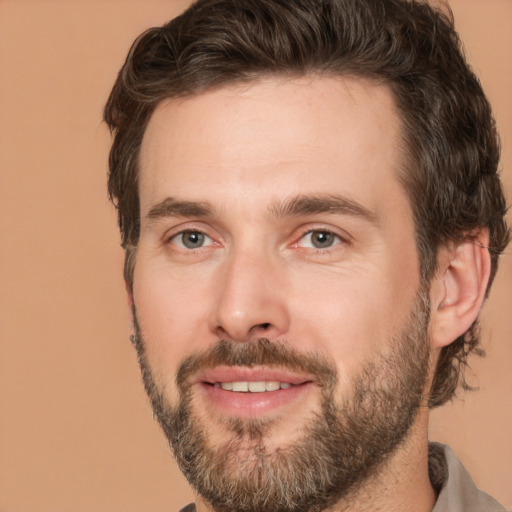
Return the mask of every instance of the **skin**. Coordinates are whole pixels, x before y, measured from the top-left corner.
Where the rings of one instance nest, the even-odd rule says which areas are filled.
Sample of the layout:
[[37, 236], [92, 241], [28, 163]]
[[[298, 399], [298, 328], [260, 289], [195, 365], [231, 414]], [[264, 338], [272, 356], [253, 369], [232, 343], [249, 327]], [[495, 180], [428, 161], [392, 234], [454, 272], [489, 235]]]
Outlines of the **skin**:
[[[259, 337], [285, 341], [301, 352], [318, 352], [335, 365], [338, 379], [336, 399], [343, 400], [357, 371], [377, 353], [386, 354], [407, 319], [421, 283], [411, 209], [405, 192], [396, 177], [402, 161], [400, 122], [388, 88], [362, 79], [319, 78], [260, 80], [249, 85], [219, 88], [190, 98], [166, 100], [157, 107], [145, 133], [140, 156], [140, 183], [141, 230], [133, 284], [128, 293], [146, 343], [146, 355], [156, 382], [172, 405], [179, 401], [174, 377], [180, 362], [225, 338], [242, 344]], [[191, 386], [196, 413], [208, 421], [211, 447], [230, 440], [222, 422], [226, 417], [259, 418], [273, 421], [264, 441], [268, 450], [286, 446], [300, 438], [300, 428], [319, 408], [320, 393], [312, 376], [299, 376], [290, 372], [282, 377], [310, 379], [310, 383], [284, 399], [264, 404], [253, 396], [214, 399], [205, 391], [200, 374]], [[442, 345], [449, 343], [479, 311], [488, 270], [480, 250], [448, 248], [440, 254], [440, 268], [429, 293], [433, 312], [431, 320], [432, 368]], [[386, 471], [367, 482], [352, 507], [358, 510], [431, 510], [436, 500], [427, 476], [427, 436], [428, 412], [425, 407], [417, 416], [410, 435], [387, 463]], [[290, 211], [282, 206], [305, 196], [325, 199], [335, 196], [338, 207], [331, 211]], [[183, 231], [204, 233], [204, 244], [195, 249], [185, 247]], [[333, 233], [329, 247], [316, 248], [311, 234]], [[477, 269], [472, 287], [460, 277], [470, 265]], [[268, 369], [258, 368], [245, 379], [261, 380]], [[201, 512], [209, 508], [199, 497], [196, 507]], [[471, 290], [472, 306], [465, 306]]]

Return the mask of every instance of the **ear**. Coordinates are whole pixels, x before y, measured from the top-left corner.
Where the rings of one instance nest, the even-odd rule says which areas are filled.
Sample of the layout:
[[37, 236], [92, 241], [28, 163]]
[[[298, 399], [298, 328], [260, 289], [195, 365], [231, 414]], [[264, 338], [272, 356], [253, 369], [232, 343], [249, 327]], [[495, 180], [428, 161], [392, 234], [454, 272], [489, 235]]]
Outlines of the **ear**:
[[136, 252], [136, 247], [128, 244], [125, 249], [123, 273], [124, 279], [130, 318], [130, 330], [133, 335], [135, 331], [134, 326], [135, 319], [134, 318], [134, 300], [133, 283]]
[[490, 256], [488, 248], [489, 238], [488, 229], [482, 229], [470, 240], [455, 246], [441, 248], [438, 253], [438, 270], [431, 284], [430, 296], [431, 304], [431, 343], [434, 348], [441, 348], [450, 344], [461, 335], [466, 332], [478, 316], [484, 300], [490, 273]]
[[127, 297], [127, 302], [129, 310], [130, 320], [130, 333], [132, 336], [135, 332], [134, 325], [134, 305], [133, 286], [131, 285], [126, 281], [125, 282], [125, 286]]
[[134, 303], [133, 290], [133, 286], [129, 283], [125, 281], [125, 287], [127, 295], [127, 302], [130, 309], [130, 312], [133, 308]]

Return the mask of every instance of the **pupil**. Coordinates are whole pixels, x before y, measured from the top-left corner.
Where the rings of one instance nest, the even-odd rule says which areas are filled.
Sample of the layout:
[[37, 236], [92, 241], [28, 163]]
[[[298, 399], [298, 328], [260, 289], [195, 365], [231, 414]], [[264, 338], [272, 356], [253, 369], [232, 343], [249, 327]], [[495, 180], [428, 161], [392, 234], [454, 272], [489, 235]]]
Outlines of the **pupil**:
[[203, 244], [204, 240], [204, 234], [197, 232], [189, 232], [191, 233], [186, 233], [183, 238], [183, 244], [188, 248], [195, 248], [199, 247]]
[[333, 235], [332, 233], [324, 232], [316, 232], [313, 234], [312, 241], [313, 245], [317, 248], [323, 248], [327, 247], [331, 245], [333, 241]]

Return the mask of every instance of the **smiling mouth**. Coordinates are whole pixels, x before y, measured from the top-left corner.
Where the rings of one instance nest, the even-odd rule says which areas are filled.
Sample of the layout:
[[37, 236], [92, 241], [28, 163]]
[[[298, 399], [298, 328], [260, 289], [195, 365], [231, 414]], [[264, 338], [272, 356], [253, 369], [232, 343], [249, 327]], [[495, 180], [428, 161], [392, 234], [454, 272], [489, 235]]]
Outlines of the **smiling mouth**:
[[244, 418], [261, 417], [268, 414], [278, 415], [282, 407], [289, 407], [297, 403], [305, 397], [316, 387], [310, 376], [294, 374], [290, 372], [278, 369], [258, 368], [230, 367], [225, 366], [206, 370], [196, 380], [202, 395], [206, 400], [204, 405], [217, 415]]
[[241, 393], [261, 393], [275, 391], [282, 389], [289, 389], [295, 385], [288, 382], [270, 381], [235, 381], [233, 382], [217, 382], [213, 383], [214, 387], [229, 391]]

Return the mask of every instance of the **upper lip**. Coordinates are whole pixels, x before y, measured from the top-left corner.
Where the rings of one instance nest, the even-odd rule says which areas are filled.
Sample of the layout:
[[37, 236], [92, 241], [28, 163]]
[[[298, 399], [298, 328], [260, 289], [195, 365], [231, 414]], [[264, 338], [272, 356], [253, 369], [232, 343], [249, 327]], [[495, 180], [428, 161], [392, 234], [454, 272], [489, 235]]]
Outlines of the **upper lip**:
[[289, 383], [295, 385], [311, 382], [313, 379], [309, 376], [277, 368], [253, 367], [240, 367], [222, 366], [204, 370], [199, 373], [194, 380], [198, 383], [207, 383], [212, 384], [226, 382], [250, 382], [273, 381]]

